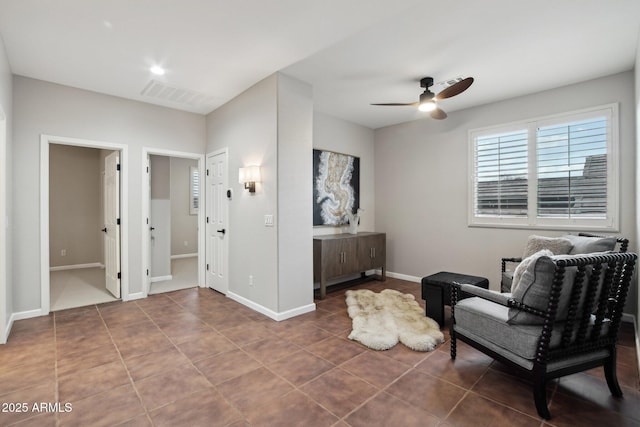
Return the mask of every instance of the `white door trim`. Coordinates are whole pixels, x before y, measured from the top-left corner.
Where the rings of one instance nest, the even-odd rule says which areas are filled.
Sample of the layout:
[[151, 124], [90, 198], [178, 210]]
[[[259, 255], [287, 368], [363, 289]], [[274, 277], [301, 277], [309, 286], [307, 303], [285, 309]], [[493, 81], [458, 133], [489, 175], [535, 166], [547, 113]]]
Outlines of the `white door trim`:
[[49, 144], [57, 144], [120, 151], [121, 174], [120, 178], [121, 182], [120, 196], [121, 206], [121, 294], [123, 302], [130, 299], [129, 288], [129, 236], [128, 181], [129, 169], [128, 146], [123, 144], [41, 134], [40, 167], [40, 252], [41, 298], [41, 315], [47, 315], [50, 311], [50, 263], [49, 240]]
[[[143, 297], [148, 296], [150, 285], [150, 276], [147, 275], [147, 271], [150, 271], [150, 232], [147, 220], [150, 216], [149, 183], [146, 173], [149, 155], [157, 155], [198, 160], [198, 169], [200, 178], [204, 176], [205, 162], [205, 156], [199, 153], [183, 152], [179, 151], [148, 147], [143, 147], [142, 152], [142, 169], [143, 173], [142, 184], [142, 257], [144, 264], [142, 271]], [[198, 287], [205, 287], [205, 270], [206, 264], [204, 243], [205, 245], [205, 214], [204, 209], [198, 209]], [[199, 206], [205, 206], [205, 196], [201, 190]]]

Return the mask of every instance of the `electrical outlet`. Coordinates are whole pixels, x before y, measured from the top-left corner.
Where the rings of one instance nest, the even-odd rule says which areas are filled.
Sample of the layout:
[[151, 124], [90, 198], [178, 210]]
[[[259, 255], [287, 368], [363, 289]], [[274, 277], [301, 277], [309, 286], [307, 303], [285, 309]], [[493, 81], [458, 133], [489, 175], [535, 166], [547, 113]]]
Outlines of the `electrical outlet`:
[[253, 287], [254, 283], [253, 282], [253, 275], [249, 275], [249, 286], [252, 287]]
[[188, 247], [188, 241], [185, 240], [184, 242], [184, 246], [187, 247]]
[[66, 249], [62, 249], [61, 252], [61, 256], [66, 256]]
[[273, 215], [267, 214], [269, 215], [264, 215], [264, 225], [267, 227], [273, 227], [274, 223], [273, 222]]

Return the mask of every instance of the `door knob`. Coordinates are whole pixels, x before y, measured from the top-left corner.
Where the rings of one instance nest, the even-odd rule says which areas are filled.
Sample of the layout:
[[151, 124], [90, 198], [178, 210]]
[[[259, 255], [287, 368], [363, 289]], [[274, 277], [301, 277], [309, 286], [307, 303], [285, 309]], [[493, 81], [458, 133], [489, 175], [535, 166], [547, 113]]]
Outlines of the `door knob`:
[[226, 232], [226, 231], [225, 229], [220, 229], [222, 230], [218, 230], [216, 231], [223, 234], [223, 236]]
[[155, 230], [155, 227], [150, 227], [150, 229], [151, 231]]
[[100, 230], [103, 232], [106, 233], [107, 232], [107, 228], [106, 227]]

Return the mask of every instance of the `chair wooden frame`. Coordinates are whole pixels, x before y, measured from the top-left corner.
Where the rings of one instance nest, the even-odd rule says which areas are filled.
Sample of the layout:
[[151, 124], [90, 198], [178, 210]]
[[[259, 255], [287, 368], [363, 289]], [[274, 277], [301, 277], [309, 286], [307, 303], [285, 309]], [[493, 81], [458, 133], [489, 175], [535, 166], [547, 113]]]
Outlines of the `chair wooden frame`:
[[[505, 273], [507, 271], [507, 267], [508, 263], [518, 264], [524, 259], [521, 257], [502, 257], [501, 260], [501, 273]], [[628, 239], [621, 237], [616, 238], [616, 240], [619, 245], [619, 251], [617, 252], [623, 253], [627, 252], [629, 243]], [[579, 232], [577, 236], [589, 237], [593, 237], [604, 238], [608, 236], [606, 236], [588, 233], [584, 232]], [[501, 282], [501, 290], [504, 292], [509, 292], [502, 289], [503, 285]]]
[[[549, 380], [602, 366], [611, 395], [622, 398], [622, 392], [616, 376], [616, 346], [621, 318], [637, 257], [634, 253], [582, 254], [570, 258], [553, 260], [555, 267], [554, 277], [550, 289], [547, 308], [543, 311], [527, 306], [509, 297], [505, 306], [541, 317], [543, 322], [532, 369], [528, 369], [456, 330], [455, 307], [461, 287], [468, 293], [474, 293], [472, 287], [456, 284], [451, 287], [452, 324], [451, 329], [451, 358], [456, 359], [456, 343], [458, 339], [514, 369], [524, 377], [532, 380], [535, 406], [539, 415], [547, 420], [551, 418], [546, 399], [546, 385]], [[577, 271], [571, 289], [571, 295], [565, 320], [556, 321], [558, 306], [563, 288], [564, 274], [567, 267], [576, 267]], [[577, 356], [590, 356], [562, 368], [548, 371], [550, 362], [569, 361]], [[550, 345], [553, 328], [562, 328], [562, 337], [559, 345], [551, 349]], [[586, 295], [584, 302], [580, 304], [581, 295]], [[476, 296], [484, 297], [477, 291]], [[587, 266], [590, 271], [587, 275]]]

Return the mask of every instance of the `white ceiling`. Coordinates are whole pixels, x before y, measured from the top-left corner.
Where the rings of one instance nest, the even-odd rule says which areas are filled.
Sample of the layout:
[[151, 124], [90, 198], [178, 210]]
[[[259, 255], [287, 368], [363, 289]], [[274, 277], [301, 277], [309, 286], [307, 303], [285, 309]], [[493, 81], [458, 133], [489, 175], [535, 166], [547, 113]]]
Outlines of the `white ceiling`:
[[[374, 128], [429, 116], [409, 107], [370, 107], [373, 102], [414, 102], [421, 92], [418, 81], [423, 76], [433, 76], [436, 82], [459, 76], [472, 76], [477, 80], [465, 93], [440, 103], [447, 112], [548, 89], [632, 69], [634, 63], [640, 25], [640, 0], [462, 0], [454, 1], [410, 0], [73, 0], [0, 0], [0, 30], [13, 73], [20, 75], [127, 98], [206, 114], [277, 70], [313, 84], [316, 110]], [[153, 79], [159, 85], [180, 89], [175, 94], [191, 95], [194, 104], [141, 94]], [[156, 63], [168, 69], [163, 77], [152, 76], [148, 68]]]

